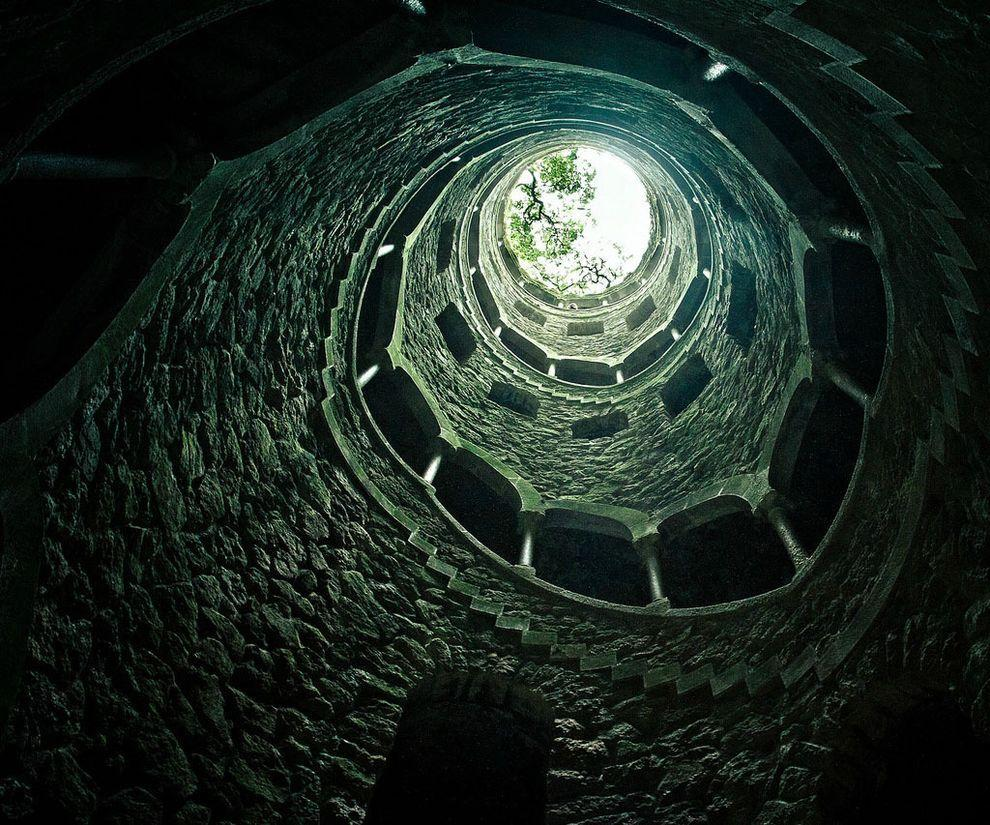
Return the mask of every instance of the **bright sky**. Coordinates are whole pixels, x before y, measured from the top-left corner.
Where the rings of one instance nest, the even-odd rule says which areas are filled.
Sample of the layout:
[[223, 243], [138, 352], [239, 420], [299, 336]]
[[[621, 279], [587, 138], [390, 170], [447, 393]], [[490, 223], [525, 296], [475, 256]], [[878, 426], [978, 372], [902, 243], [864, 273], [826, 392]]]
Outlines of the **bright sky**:
[[611, 244], [618, 244], [624, 252], [625, 262], [622, 269], [628, 273], [635, 269], [646, 251], [650, 235], [650, 210], [645, 189], [639, 178], [629, 165], [619, 158], [609, 153], [583, 147], [578, 150], [578, 158], [589, 162], [596, 170], [596, 193], [588, 208], [594, 223], [586, 228], [585, 238], [598, 254], [617, 267], [623, 263]]
[[[650, 240], [651, 214], [646, 191], [638, 176], [628, 164], [613, 154], [588, 147], [579, 147], [577, 151], [579, 166], [591, 166], [595, 171], [595, 196], [585, 207], [577, 206], [574, 196], [544, 191], [544, 203], [556, 214], [576, 218], [584, 225], [583, 233], [574, 241], [572, 253], [555, 259], [541, 258], [538, 266], [528, 261], [520, 261], [522, 270], [540, 282], [548, 282], [566, 292], [579, 283], [578, 294], [597, 294], [609, 287], [608, 280], [588, 281], [576, 264], [579, 259], [602, 260], [612, 272], [622, 274], [612, 279], [611, 286], [619, 285], [625, 275], [634, 271], [643, 258]], [[517, 184], [531, 181], [531, 172], [527, 169], [521, 175]], [[515, 190], [517, 199], [522, 202], [519, 190]]]

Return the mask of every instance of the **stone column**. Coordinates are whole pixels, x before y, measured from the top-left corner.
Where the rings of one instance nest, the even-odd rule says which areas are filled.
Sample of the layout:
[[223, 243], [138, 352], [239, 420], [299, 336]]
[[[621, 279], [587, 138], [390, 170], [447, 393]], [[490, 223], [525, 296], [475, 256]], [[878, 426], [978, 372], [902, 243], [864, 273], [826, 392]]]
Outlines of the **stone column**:
[[842, 368], [833, 362], [827, 360], [823, 365], [823, 372], [834, 385], [861, 406], [864, 410], [868, 409], [870, 398], [869, 393], [859, 385], [857, 381]]
[[659, 559], [660, 538], [658, 534], [653, 534], [637, 541], [636, 545], [645, 568], [651, 599], [651, 604], [670, 605], [664, 594]]
[[156, 152], [114, 157], [101, 157], [49, 152], [26, 152], [17, 159], [13, 178], [36, 180], [73, 180], [147, 178], [166, 179], [175, 172], [177, 161], [175, 154], [165, 146]]
[[543, 517], [541, 513], [526, 511], [519, 514], [522, 534], [519, 559], [515, 566], [518, 571], [530, 576], [535, 575], [535, 536], [538, 530], [539, 524]]
[[368, 384], [375, 376], [380, 371], [380, 364], [374, 364], [359, 375], [357, 381], [359, 388], [362, 388]]
[[426, 469], [423, 474], [423, 479], [431, 485], [440, 467], [442, 459], [442, 454], [436, 451], [433, 455]]
[[795, 567], [799, 568], [808, 560], [808, 555], [795, 532], [784, 507], [779, 501], [771, 504], [766, 510], [766, 515], [789, 555]]
[[524, 528], [522, 545], [520, 554], [519, 565], [525, 567], [534, 567], [533, 563], [534, 557], [534, 535], [532, 527], [528, 526]]

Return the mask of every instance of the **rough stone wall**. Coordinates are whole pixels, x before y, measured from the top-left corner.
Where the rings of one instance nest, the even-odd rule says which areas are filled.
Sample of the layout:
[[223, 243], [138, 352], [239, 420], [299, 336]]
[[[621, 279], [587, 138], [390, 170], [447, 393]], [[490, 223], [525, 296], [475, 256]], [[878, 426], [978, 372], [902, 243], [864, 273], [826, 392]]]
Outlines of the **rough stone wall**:
[[[199, 246], [192, 249], [107, 375], [38, 461], [46, 515], [44, 552], [28, 666], [4, 745], [0, 808], [5, 818], [85, 821], [95, 811], [117, 821], [317, 821], [359, 822], [375, 769], [386, 751], [406, 686], [437, 662], [510, 669], [551, 698], [560, 714], [551, 783], [554, 822], [822, 822], [823, 798], [849, 792], [848, 775], [870, 769], [868, 752], [856, 751], [845, 720], [860, 706], [900, 707], [918, 688], [958, 688], [979, 729], [988, 733], [987, 492], [978, 426], [961, 397], [961, 434], [945, 433], [944, 469], [934, 455], [920, 484], [929, 492], [894, 593], [848, 661], [819, 678], [814, 668], [763, 696], [627, 696], [601, 672], [581, 672], [499, 638], [416, 565], [398, 528], [359, 490], [331, 445], [319, 408], [327, 277], [385, 193], [379, 168], [410, 174], [408, 146], [441, 130], [410, 131], [372, 161], [360, 152], [381, 125], [373, 106], [323, 133], [352, 165], [301, 177], [291, 156], [261, 166], [222, 196]], [[907, 461], [901, 440], [885, 436], [867, 457], [871, 475], [833, 546], [855, 548], [819, 565], [814, 582], [775, 609], [687, 619], [666, 630], [636, 629], [507, 586], [467, 549], [464, 577], [562, 634], [579, 634], [591, 647], [721, 670], [767, 638], [788, 663], [802, 652], [808, 627], [847, 628], [896, 538], [912, 491], [877, 500]], [[924, 434], [936, 397], [927, 365], [941, 361], [940, 334], [918, 321], [928, 301], [899, 325], [904, 345], [883, 413]], [[910, 200], [899, 197], [886, 143], [860, 145], [850, 129], [841, 154], [883, 194], [883, 226], [916, 226]], [[897, 307], [930, 292], [931, 270], [919, 271], [915, 237], [888, 237], [899, 280]], [[759, 17], [722, 2], [696, 23], [702, 36], [728, 17], [740, 21], [723, 36], [733, 37]], [[808, 78], [807, 46], [773, 50], [782, 72]], [[838, 142], [853, 101], [829, 115], [824, 101], [813, 120]], [[331, 191], [351, 207], [321, 221], [302, 222]], [[390, 112], [415, 111], [411, 98], [387, 100]], [[982, 368], [972, 386], [974, 398], [986, 391]], [[318, 140], [295, 151], [318, 151]]]
[[[754, 471], [768, 441], [774, 438], [772, 409], [787, 401], [784, 391], [801, 345], [786, 211], [745, 170], [745, 163], [683, 115], [663, 113], [625, 88], [629, 101], [612, 99], [620, 93], [586, 79], [545, 78], [523, 71], [514, 76], [501, 72], [499, 95], [513, 88], [548, 89], [530, 98], [545, 113], [553, 112], [554, 89], [561, 84], [593, 110], [608, 108], [618, 121], [626, 105], [632, 114], [628, 128], [654, 135], [689, 167], [700, 164], [719, 169], [751, 219], [741, 224], [717, 210], [713, 232], [724, 250], [712, 278], [725, 282], [711, 291], [724, 293], [713, 312], [703, 313], [657, 377], [654, 369], [624, 386], [597, 390], [563, 385], [519, 362], [482, 327], [476, 330], [480, 345], [474, 356], [459, 365], [447, 353], [433, 319], [449, 301], [461, 306], [475, 303], [468, 271], [438, 277], [436, 265], [439, 229], [445, 221], [462, 217], [473, 177], [452, 186], [408, 249], [403, 304], [403, 353], [419, 372], [456, 431], [509, 465], [548, 499], [570, 497], [633, 508], [655, 515], [678, 499], [741, 473]], [[760, 316], [756, 341], [746, 355], [724, 335], [728, 270], [738, 263], [759, 274]], [[664, 410], [659, 392], [676, 367], [692, 352], [702, 355], [715, 377], [702, 400], [672, 422]], [[612, 407], [628, 413], [631, 426], [615, 437], [591, 443], [571, 437], [571, 423]], [[488, 389], [496, 379], [531, 389], [543, 400], [540, 412], [533, 420], [486, 401]], [[703, 202], [719, 203], [710, 192], [700, 189]], [[651, 112], [652, 120], [643, 122], [634, 115], [641, 110]], [[483, 117], [473, 124], [483, 136], [486, 124]]]
[[[480, 250], [479, 261], [504, 316], [513, 328], [551, 348], [558, 354], [573, 357], [601, 358], [604, 354], [615, 357], [629, 350], [669, 320], [681, 295], [695, 272], [694, 242], [688, 200], [692, 193], [685, 182], [682, 192], [663, 166], [671, 161], [659, 154], [655, 144], [630, 143], [630, 133], [622, 133], [620, 144], [612, 138], [613, 132], [572, 127], [538, 131], [502, 153], [528, 158], [550, 150], [557, 141], [575, 141], [614, 153], [618, 151], [637, 172], [650, 196], [657, 236], [644, 254], [643, 269], [629, 276], [622, 287], [639, 278], [642, 285], [623, 298], [624, 287], [610, 297], [610, 306], [583, 310], [576, 315], [566, 307], [561, 309], [554, 302], [536, 298], [518, 284], [518, 269], [510, 269], [488, 239], [495, 236], [503, 216], [502, 210], [516, 172], [504, 180], [485, 181], [478, 191], [493, 190], [480, 201], [480, 233], [487, 239]], [[635, 330], [629, 330], [624, 317], [646, 295], [653, 295], [657, 311]], [[567, 335], [568, 324], [578, 318], [603, 321], [604, 333], [587, 337]], [[516, 307], [519, 302], [540, 314], [544, 321], [538, 324]], [[622, 108], [606, 98], [602, 105], [618, 116]], [[593, 112], [599, 119], [602, 112]]]

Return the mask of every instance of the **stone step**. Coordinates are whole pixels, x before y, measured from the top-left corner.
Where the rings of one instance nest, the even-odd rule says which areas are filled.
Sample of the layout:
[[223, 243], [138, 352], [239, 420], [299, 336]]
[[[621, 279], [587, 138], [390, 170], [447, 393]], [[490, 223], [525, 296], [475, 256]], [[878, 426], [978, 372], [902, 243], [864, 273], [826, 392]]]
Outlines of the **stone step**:
[[583, 672], [601, 670], [611, 670], [617, 663], [617, 655], [615, 651], [608, 651], [608, 652], [581, 657], [579, 669]]
[[808, 645], [797, 658], [781, 671], [781, 678], [786, 689], [795, 684], [813, 668], [815, 661], [815, 650], [812, 646]]
[[456, 568], [434, 556], [430, 556], [425, 563], [424, 568], [434, 573], [436, 577], [445, 580], [451, 580], [458, 572]]
[[480, 588], [472, 584], [456, 578], [451, 578], [446, 587], [454, 596], [458, 600], [468, 604], [475, 598], [480, 596]]
[[522, 633], [521, 639], [521, 643], [524, 647], [535, 648], [551, 648], [557, 641], [557, 634], [553, 631], [527, 630]]
[[493, 619], [498, 617], [505, 609], [505, 605], [482, 597], [473, 597], [470, 602], [468, 609], [476, 613], [485, 615]]
[[417, 528], [406, 542], [415, 548], [424, 555], [428, 557], [436, 556], [436, 547], [422, 537]]
[[521, 634], [529, 630], [530, 618], [503, 614], [499, 615], [495, 622], [495, 628], [513, 633], [517, 633]]
[[684, 696], [698, 692], [711, 692], [711, 681], [714, 675], [714, 670], [712, 664], [708, 664], [696, 670], [686, 673], [677, 678], [676, 683], [676, 691], [679, 696]]
[[742, 693], [746, 688], [746, 677], [748, 670], [745, 664], [740, 662], [730, 667], [721, 673], [715, 675], [711, 680], [712, 695], [716, 698], [730, 694], [737, 691]]
[[647, 670], [643, 677], [643, 689], [647, 692], [672, 689], [681, 672], [680, 664], [669, 664]]
[[626, 683], [629, 682], [642, 684], [642, 681], [648, 669], [648, 664], [646, 660], [630, 660], [618, 663], [612, 668], [611, 675], [611, 679], [614, 684]]
[[582, 643], [567, 643], [563, 644], [554, 644], [551, 649], [550, 654], [550, 660], [553, 662], [561, 662], [570, 661], [576, 664], [587, 652], [587, 645]]

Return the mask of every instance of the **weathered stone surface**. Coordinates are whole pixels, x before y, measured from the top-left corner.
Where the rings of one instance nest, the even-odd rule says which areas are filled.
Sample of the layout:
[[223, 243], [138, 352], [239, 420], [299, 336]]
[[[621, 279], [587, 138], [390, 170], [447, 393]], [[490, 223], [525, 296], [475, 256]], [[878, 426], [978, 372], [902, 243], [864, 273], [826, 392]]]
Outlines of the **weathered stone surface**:
[[[531, 115], [535, 73], [442, 69], [361, 101], [318, 126], [306, 139], [226, 173], [219, 199], [194, 246], [175, 262], [164, 288], [87, 401], [38, 458], [46, 526], [28, 662], [7, 729], [0, 772], [0, 817], [6, 821], [359, 822], [410, 685], [435, 664], [501, 667], [544, 692], [562, 716], [550, 776], [550, 820], [559, 823], [824, 823], [826, 800], [856, 794], [855, 776], [875, 777], [882, 768], [854, 749], [847, 730], [877, 736], [883, 713], [866, 713], [860, 704], [911, 693], [889, 685], [924, 681], [932, 690], [955, 690], [978, 730], [990, 735], [987, 489], [972, 489], [952, 475], [984, 474], [979, 427], [965, 407], [986, 396], [982, 371], [964, 398], [959, 431], [945, 432], [947, 465], [933, 459], [920, 483], [931, 492], [910, 546], [898, 547], [913, 491], [900, 472], [913, 461], [904, 445], [935, 443], [930, 424], [938, 373], [952, 374], [941, 346], [945, 302], [920, 246], [940, 249], [920, 214], [918, 196], [900, 185], [902, 156], [851, 89], [821, 73], [822, 52], [762, 21], [772, 4], [625, 4], [662, 15], [733, 54], [790, 97], [827, 136], [872, 204], [898, 272], [890, 296], [900, 315], [890, 393], [871, 422], [870, 470], [830, 551], [802, 591], [758, 607], [640, 627], [516, 586], [448, 527], [438, 542], [440, 555], [510, 614], [531, 617], [534, 629], [595, 650], [648, 658], [651, 668], [799, 662], [809, 645], [814, 656], [785, 692], [770, 672], [766, 694], [677, 696], [675, 679], [657, 682], [655, 694], [612, 685], [607, 670], [583, 673], [470, 623], [439, 578], [417, 572], [422, 562], [402, 531], [365, 492], [331, 442], [320, 406], [331, 278], [393, 190], [419, 168], [420, 158], [511, 104], [516, 117]], [[802, 12], [870, 55], [864, 70], [916, 107], [919, 94], [950, 117], [911, 115], [911, 129], [958, 118], [970, 125], [925, 142], [949, 152], [939, 179], [969, 194], [986, 191], [986, 172], [955, 162], [978, 136], [973, 113], [956, 100], [932, 101], [905, 70], [953, 52], [906, 18], [882, 21], [927, 48], [871, 50], [875, 16], [855, 3], [813, 2]], [[744, 466], [753, 452], [752, 413], [780, 390], [764, 382], [762, 366], [783, 361], [787, 346], [770, 325], [753, 340], [751, 357], [727, 339], [712, 339], [705, 356], [755, 392], [718, 412], [727, 426], [688, 459], [671, 426], [648, 423], [657, 460], [650, 466], [654, 497], [673, 499], [712, 478], [725, 457], [719, 445], [737, 450]], [[566, 411], [553, 427], [499, 418], [487, 436], [508, 451], [514, 445], [553, 443], [553, 450], [518, 450], [518, 465], [548, 490], [587, 493], [592, 483], [575, 471], [583, 456], [566, 433], [582, 405], [562, 398], [539, 407]], [[595, 494], [628, 502], [645, 495], [627, 460], [604, 447], [592, 457], [615, 475]], [[477, 425], [490, 374], [449, 389], [465, 433]], [[834, 668], [819, 675], [814, 657], [851, 637], [848, 653]], [[952, 14], [938, 17], [952, 44], [967, 24]], [[755, 258], [756, 235], [741, 231], [732, 239]], [[594, 80], [578, 80], [561, 98], [594, 92]], [[390, 468], [370, 456], [368, 470], [388, 480]], [[422, 255], [435, 266], [437, 251], [425, 237]], [[894, 550], [904, 550], [904, 568], [887, 565]], [[896, 598], [868, 600], [893, 587]]]

